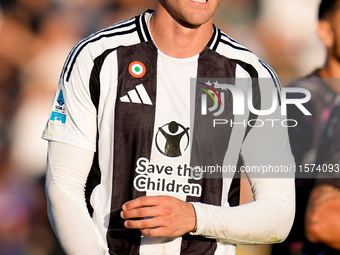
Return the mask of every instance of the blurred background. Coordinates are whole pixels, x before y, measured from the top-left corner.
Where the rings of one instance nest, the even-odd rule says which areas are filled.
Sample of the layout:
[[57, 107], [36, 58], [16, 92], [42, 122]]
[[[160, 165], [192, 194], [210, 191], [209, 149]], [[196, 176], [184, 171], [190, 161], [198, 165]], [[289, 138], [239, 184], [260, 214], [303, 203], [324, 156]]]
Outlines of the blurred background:
[[[40, 138], [49, 114], [49, 110], [63, 64], [69, 52], [78, 41], [96, 31], [124, 19], [137, 15], [145, 10], [154, 8], [156, 0], [0, 0], [0, 255], [63, 255], [48, 222], [44, 190], [44, 179], [47, 142]], [[295, 78], [303, 76], [322, 66], [325, 52], [315, 32], [319, 0], [236, 0], [223, 0], [215, 17], [215, 24], [236, 40], [247, 47], [275, 69], [280, 78]], [[256, 246], [254, 247], [240, 247], [237, 254], [269, 254], [271, 246]]]

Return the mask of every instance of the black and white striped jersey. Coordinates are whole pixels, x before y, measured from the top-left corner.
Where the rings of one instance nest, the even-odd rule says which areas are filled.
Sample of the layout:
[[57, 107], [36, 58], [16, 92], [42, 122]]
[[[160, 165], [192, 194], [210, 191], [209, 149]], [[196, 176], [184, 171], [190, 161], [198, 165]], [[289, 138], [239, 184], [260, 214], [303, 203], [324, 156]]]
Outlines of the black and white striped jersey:
[[[206, 204], [226, 207], [230, 207], [230, 191], [233, 184], [233, 173], [227, 177], [204, 178], [191, 172], [190, 166], [237, 166], [241, 154], [245, 164], [252, 165], [268, 164], [277, 165], [289, 165], [293, 162], [288, 141], [286, 128], [281, 125], [268, 125], [261, 128], [239, 124], [250, 120], [257, 121], [264, 117], [247, 111], [242, 115], [233, 115], [233, 100], [231, 92], [225, 90], [224, 111], [218, 118], [236, 124], [213, 126], [214, 114], [202, 114], [201, 96], [207, 91], [197, 90], [192, 99], [191, 83], [193, 79], [204, 79], [206, 84], [213, 84], [217, 78], [268, 78], [272, 81], [268, 87], [258, 82], [251, 82], [245, 87], [239, 86], [242, 91], [251, 88], [254, 107], [258, 109], [268, 106], [267, 98], [271, 98], [273, 87], [279, 94], [280, 86], [275, 74], [268, 65], [261, 61], [251, 52], [230, 38], [214, 26], [212, 39], [200, 54], [188, 58], [178, 59], [166, 55], [159, 50], [153, 41], [147, 25], [153, 12], [147, 11], [139, 16], [117, 24], [93, 34], [76, 45], [69, 55], [64, 67], [43, 138], [68, 144], [96, 152], [86, 186], [86, 194], [89, 212], [111, 254], [161, 254], [204, 254], [234, 254], [235, 248], [231, 240], [219, 240], [209, 234], [205, 235], [198, 218], [198, 230], [196, 235], [187, 235], [176, 238], [153, 238], [141, 235], [140, 231], [126, 229], [120, 216], [121, 206], [127, 201], [143, 195], [170, 195], [195, 204]], [[270, 118], [282, 119], [275, 111]]]

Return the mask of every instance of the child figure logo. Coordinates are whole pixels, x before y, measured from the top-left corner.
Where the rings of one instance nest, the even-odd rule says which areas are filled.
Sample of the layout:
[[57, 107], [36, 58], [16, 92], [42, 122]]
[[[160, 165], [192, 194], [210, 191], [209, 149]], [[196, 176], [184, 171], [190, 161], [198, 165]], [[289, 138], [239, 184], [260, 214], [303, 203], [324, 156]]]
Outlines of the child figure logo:
[[161, 127], [159, 127], [155, 137], [156, 146], [159, 152], [166, 156], [171, 157], [176, 157], [181, 156], [183, 151], [187, 149], [189, 145], [189, 127], [185, 128], [184, 126], [180, 124], [175, 121], [171, 121], [171, 122], [166, 124]]

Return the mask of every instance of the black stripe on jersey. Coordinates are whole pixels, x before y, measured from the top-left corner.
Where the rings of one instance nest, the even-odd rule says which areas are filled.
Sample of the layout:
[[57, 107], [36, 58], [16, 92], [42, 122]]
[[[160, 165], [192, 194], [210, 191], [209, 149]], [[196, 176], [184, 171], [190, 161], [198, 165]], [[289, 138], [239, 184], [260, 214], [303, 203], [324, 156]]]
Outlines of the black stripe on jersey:
[[217, 34], [217, 40], [213, 48], [213, 49], [215, 52], [218, 46], [219, 41], [220, 42], [222, 34], [221, 36], [221, 30], [218, 29]]
[[98, 154], [99, 156], [98, 145], [98, 140], [97, 138], [96, 148], [96, 152], [95, 152], [91, 168], [88, 176], [87, 179], [85, 187], [85, 195], [86, 203], [88, 211], [92, 218], [93, 212], [93, 208], [91, 205], [90, 200], [92, 193], [96, 186], [100, 184], [101, 178], [101, 171], [99, 165], [99, 159]]
[[[213, 119], [216, 117], [213, 114], [201, 115], [201, 96], [204, 92], [200, 90], [196, 90], [195, 109], [195, 115], [193, 131], [191, 158], [190, 166], [198, 166], [205, 167], [218, 165], [223, 166], [224, 158], [229, 145], [229, 141], [233, 127], [227, 126], [223, 126], [212, 128]], [[210, 49], [201, 53], [198, 62], [197, 78], [199, 82], [213, 82], [216, 77], [221, 78], [235, 78], [236, 63]], [[188, 202], [198, 202], [220, 206], [222, 198], [223, 184], [222, 174], [210, 178], [206, 176], [199, 180], [190, 179], [189, 183], [199, 183], [202, 188], [202, 194], [200, 198], [190, 196], [186, 197]], [[210, 255], [215, 253], [217, 245], [216, 240], [193, 236], [184, 235], [182, 240], [181, 255], [198, 254]], [[224, 119], [233, 120], [233, 101], [231, 91], [225, 91], [225, 110], [218, 118]], [[236, 183], [241, 179], [234, 179]]]
[[[100, 96], [100, 71], [102, 67], [104, 61], [108, 54], [116, 49], [108, 49], [101, 55], [96, 58], [94, 62], [94, 66], [91, 72], [89, 86], [91, 98], [92, 102], [98, 112], [98, 108]], [[97, 136], [96, 150], [93, 161], [87, 180], [85, 188], [85, 195], [88, 211], [92, 217], [93, 209], [90, 203], [90, 198], [93, 191], [96, 186], [100, 184], [101, 176], [101, 171], [99, 165], [99, 159], [98, 157], [99, 153], [98, 140]], [[97, 133], [98, 135], [98, 128]]]
[[137, 29], [141, 42], [150, 41], [151, 41], [151, 36], [150, 36], [146, 22], [146, 13], [151, 14], [155, 11], [153, 10], [149, 9], [141, 15], [137, 16], [136, 19], [136, 23]]
[[[121, 208], [124, 203], [132, 199], [145, 195], [145, 192], [138, 191], [134, 186], [134, 180], [137, 175], [136, 168], [138, 159], [143, 157], [150, 159], [153, 139], [155, 111], [156, 101], [157, 53], [148, 42], [145, 42], [134, 45], [121, 47], [117, 48], [118, 72], [118, 77], [117, 94], [114, 112], [114, 153], [113, 164], [112, 195], [110, 215], [107, 234], [107, 239], [110, 251], [110, 254], [139, 254], [139, 249], [141, 237], [141, 232], [138, 230], [125, 229], [124, 225], [124, 221], [120, 216]], [[152, 105], [140, 104], [120, 101], [120, 98], [127, 95], [129, 91], [137, 89], [135, 87], [141, 83], [152, 101]], [[146, 74], [141, 78], [136, 78], [131, 75], [129, 71], [129, 65], [134, 61], [140, 61], [146, 66]]]
[[145, 41], [142, 31], [140, 21], [139, 22], [140, 17], [136, 17], [136, 21], [135, 21], [137, 29], [137, 32], [141, 42], [145, 42]]
[[94, 61], [94, 65], [92, 71], [91, 71], [89, 88], [92, 102], [98, 111], [99, 102], [100, 96], [100, 72], [105, 59], [109, 54], [115, 50], [117, 49], [115, 47], [114, 49], [110, 49], [106, 50], [103, 54], [97, 57]]

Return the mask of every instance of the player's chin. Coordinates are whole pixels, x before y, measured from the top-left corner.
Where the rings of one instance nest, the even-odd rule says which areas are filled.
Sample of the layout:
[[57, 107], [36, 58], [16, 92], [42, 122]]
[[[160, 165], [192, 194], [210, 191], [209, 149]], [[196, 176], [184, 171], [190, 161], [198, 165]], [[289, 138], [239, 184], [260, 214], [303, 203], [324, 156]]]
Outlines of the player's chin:
[[198, 27], [206, 23], [210, 20], [210, 16], [206, 16], [206, 17], [203, 15], [199, 16], [197, 15], [196, 17], [196, 15], [192, 17], [191, 16], [190, 20], [187, 21], [188, 26], [194, 27], [192, 28]]

